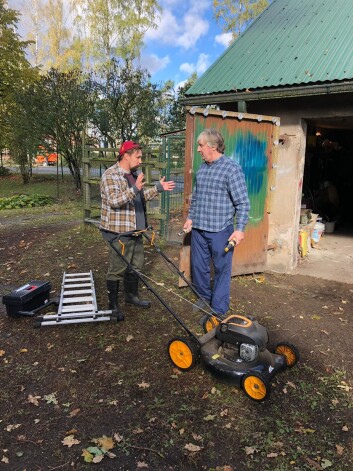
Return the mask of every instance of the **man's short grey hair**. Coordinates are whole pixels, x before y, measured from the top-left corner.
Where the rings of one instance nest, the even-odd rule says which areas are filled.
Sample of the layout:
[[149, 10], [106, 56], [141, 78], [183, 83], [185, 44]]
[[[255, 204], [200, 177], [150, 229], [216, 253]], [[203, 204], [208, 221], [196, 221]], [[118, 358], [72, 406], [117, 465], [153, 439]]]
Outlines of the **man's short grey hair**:
[[224, 140], [222, 136], [219, 132], [212, 128], [208, 128], [210, 129], [206, 129], [201, 132], [198, 138], [198, 143], [200, 139], [205, 139], [209, 147], [216, 147], [216, 150], [222, 154], [224, 153], [225, 149], [225, 145]]

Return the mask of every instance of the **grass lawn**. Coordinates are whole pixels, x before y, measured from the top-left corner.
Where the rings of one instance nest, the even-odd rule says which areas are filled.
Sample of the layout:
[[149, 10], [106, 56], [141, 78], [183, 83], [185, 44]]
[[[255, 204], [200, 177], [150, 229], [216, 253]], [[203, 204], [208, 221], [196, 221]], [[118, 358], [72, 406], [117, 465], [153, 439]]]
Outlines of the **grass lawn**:
[[13, 174], [6, 177], [0, 177], [0, 197], [7, 197], [17, 195], [36, 195], [34, 194], [50, 196], [56, 199], [60, 199], [63, 202], [75, 199], [77, 199], [77, 194], [72, 177], [68, 175], [64, 175], [64, 177], [59, 176], [59, 178], [55, 175], [33, 175], [29, 184], [24, 185], [21, 175], [17, 174]]

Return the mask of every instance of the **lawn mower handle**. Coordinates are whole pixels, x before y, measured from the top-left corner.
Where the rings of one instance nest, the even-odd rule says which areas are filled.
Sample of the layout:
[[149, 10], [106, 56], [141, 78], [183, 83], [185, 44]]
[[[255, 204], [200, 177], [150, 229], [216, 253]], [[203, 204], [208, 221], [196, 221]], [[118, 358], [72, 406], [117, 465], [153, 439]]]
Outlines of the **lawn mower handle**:
[[[197, 297], [199, 299], [204, 302], [205, 306], [207, 305], [208, 309], [211, 311], [212, 315], [220, 321], [224, 319], [219, 316], [207, 302], [202, 298], [193, 285], [185, 276], [174, 263], [170, 259], [159, 247], [155, 245], [153, 238], [150, 238], [146, 233], [148, 230], [153, 232], [152, 226], [148, 226], [145, 230], [141, 231], [139, 230], [131, 231], [124, 233], [120, 233], [110, 241], [111, 244], [116, 240], [122, 237], [127, 236], [141, 235], [146, 238], [146, 239], [155, 249], [162, 257], [166, 262], [173, 266], [176, 272], [182, 279]], [[128, 268], [133, 269], [127, 260], [124, 262], [128, 264]]]
[[[131, 264], [126, 258], [113, 244], [117, 240], [127, 235], [132, 235], [132, 233], [121, 233], [114, 237], [109, 241], [111, 247], [124, 262], [126, 265], [128, 270], [133, 271], [146, 288], [154, 294], [154, 295], [169, 312], [176, 320], [189, 335], [191, 337], [198, 343], [198, 337], [194, 334], [193, 334], [182, 320], [177, 314], [159, 295], [145, 280], [135, 268]], [[133, 231], [131, 232], [135, 233], [138, 231]]]

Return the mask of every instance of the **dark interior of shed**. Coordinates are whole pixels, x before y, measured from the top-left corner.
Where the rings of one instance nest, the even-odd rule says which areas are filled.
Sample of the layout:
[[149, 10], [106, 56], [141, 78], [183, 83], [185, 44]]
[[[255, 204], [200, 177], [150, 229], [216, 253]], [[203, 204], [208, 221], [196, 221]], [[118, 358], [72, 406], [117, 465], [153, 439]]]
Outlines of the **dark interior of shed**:
[[340, 127], [340, 122], [323, 122], [308, 123], [303, 188], [302, 204], [321, 216], [323, 221], [335, 222], [335, 231], [353, 232], [353, 128], [344, 127]]

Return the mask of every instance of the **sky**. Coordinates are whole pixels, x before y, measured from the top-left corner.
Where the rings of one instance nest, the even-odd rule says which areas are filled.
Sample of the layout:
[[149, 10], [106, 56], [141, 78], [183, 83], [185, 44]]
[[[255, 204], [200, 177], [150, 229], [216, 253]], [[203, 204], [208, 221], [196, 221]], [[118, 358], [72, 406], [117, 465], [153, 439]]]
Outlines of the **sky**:
[[194, 71], [200, 76], [224, 51], [230, 42], [230, 34], [222, 34], [221, 27], [217, 25], [213, 17], [212, 0], [161, 0], [163, 10], [159, 20], [157, 29], [148, 31], [145, 37], [145, 48], [142, 52], [141, 64], [150, 71], [155, 82], [171, 79], [177, 84], [182, 84]]
[[[212, 0], [160, 0], [159, 2], [162, 8], [162, 12], [157, 20], [158, 28], [149, 30], [145, 36], [145, 45], [141, 53], [141, 66], [149, 71], [154, 83], [160, 83], [170, 80], [174, 81], [176, 89], [184, 84], [193, 72], [197, 72], [198, 78], [222, 54], [230, 42], [230, 34], [222, 34], [221, 27], [217, 25], [213, 17]], [[20, 11], [24, 0], [8, 0], [9, 7]], [[21, 23], [18, 31], [21, 33]]]

